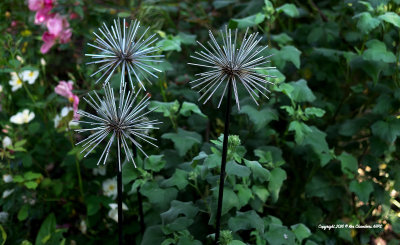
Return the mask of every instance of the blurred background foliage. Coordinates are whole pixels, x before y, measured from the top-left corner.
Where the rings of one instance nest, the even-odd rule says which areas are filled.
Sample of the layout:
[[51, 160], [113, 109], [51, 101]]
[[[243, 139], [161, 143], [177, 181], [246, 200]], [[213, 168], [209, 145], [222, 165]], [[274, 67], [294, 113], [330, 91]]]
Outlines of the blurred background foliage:
[[[95, 40], [93, 33], [104, 22], [108, 24], [115, 18], [139, 19], [153, 33], [157, 33], [165, 61], [158, 67], [163, 71], [148, 89], [152, 96], [152, 107], [159, 106], [154, 116], [163, 121], [161, 129], [150, 134], [158, 139], [159, 149], [144, 147], [150, 158], [138, 157], [139, 166], [136, 170], [130, 162], [123, 165], [125, 214], [124, 231], [127, 244], [212, 244], [223, 127], [223, 110], [216, 108], [217, 100], [204, 104], [196, 102], [199, 96], [188, 84], [201, 69], [189, 66], [190, 55], [200, 48], [196, 41], [207, 42], [209, 29], [214, 32], [226, 26], [261, 33], [263, 45], [270, 45], [264, 55], [273, 54], [272, 63], [277, 69], [269, 73], [276, 76], [269, 101], [262, 97], [259, 108], [251, 101], [243, 87], [239, 89], [242, 110], [233, 106], [227, 170], [228, 175], [224, 192], [221, 244], [400, 244], [400, 172], [398, 143], [400, 134], [400, 28], [400, 0], [343, 1], [217, 0], [191, 1], [123, 0], [115, 1], [57, 0], [52, 10], [67, 18], [72, 29], [71, 42], [57, 44], [46, 54], [40, 53], [41, 37], [46, 27], [34, 24], [35, 13], [29, 10], [26, 1], [2, 0], [0, 4], [0, 46], [0, 76], [2, 88], [0, 95], [0, 138], [3, 143], [0, 153], [2, 180], [0, 244], [114, 244], [116, 240], [116, 226], [110, 204], [115, 202], [105, 189], [116, 174], [116, 162], [111, 161], [100, 171], [96, 164], [100, 150], [84, 159], [73, 144], [83, 138], [70, 130], [72, 113], [65, 114], [55, 128], [53, 120], [69, 102], [55, 93], [54, 89], [61, 80], [73, 80], [75, 92], [80, 98], [89, 91], [102, 88], [89, 76], [97, 68], [83, 55], [94, 50], [85, 43]], [[27, 84], [13, 92], [9, 83], [10, 73], [37, 69], [39, 76], [34, 84]], [[35, 113], [35, 118], [28, 123], [19, 125], [10, 122], [10, 117], [26, 108]], [[146, 232], [141, 234], [138, 219], [138, 189], [144, 197]], [[371, 225], [372, 229], [320, 229], [319, 224]], [[120, 74], [116, 74], [111, 82], [117, 87]], [[86, 105], [82, 99], [79, 106], [82, 110]]]

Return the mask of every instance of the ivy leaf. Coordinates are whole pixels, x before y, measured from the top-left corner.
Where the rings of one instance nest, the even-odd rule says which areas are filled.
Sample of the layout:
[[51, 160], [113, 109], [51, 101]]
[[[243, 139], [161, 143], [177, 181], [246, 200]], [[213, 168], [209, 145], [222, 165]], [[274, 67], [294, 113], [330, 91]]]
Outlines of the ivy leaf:
[[157, 42], [157, 46], [159, 46], [161, 50], [166, 51], [175, 51], [179, 52], [182, 50], [181, 47], [181, 40], [178, 38], [171, 35], [168, 35], [167, 37]]
[[302, 122], [298, 121], [292, 121], [289, 125], [288, 131], [294, 131], [295, 133], [295, 140], [297, 144], [302, 144], [305, 137], [305, 135], [306, 135], [312, 132], [311, 128], [309, 126]]
[[261, 233], [265, 232], [264, 231], [264, 222], [260, 217], [254, 210], [252, 210], [245, 212], [241, 212], [237, 211], [235, 216], [231, 217], [228, 222], [228, 225], [230, 229], [234, 232], [236, 232], [240, 230], [250, 230], [255, 229]]
[[151, 203], [156, 204], [157, 204], [164, 207], [167, 206], [170, 202], [176, 198], [178, 191], [174, 188], [167, 188], [163, 189], [158, 186], [157, 183], [151, 182], [145, 182], [140, 189], [140, 193], [148, 198]]
[[163, 157], [163, 155], [152, 155], [145, 159], [144, 168], [144, 169], [148, 170], [151, 170], [157, 172], [159, 171], [165, 166], [166, 162], [166, 161], [162, 159]]
[[268, 185], [268, 189], [271, 193], [272, 202], [274, 203], [278, 200], [280, 189], [282, 186], [284, 180], [286, 180], [287, 176], [285, 171], [281, 168], [275, 168], [269, 173], [271, 174], [270, 181]]
[[393, 12], [387, 12], [384, 14], [379, 16], [378, 18], [386, 22], [390, 23], [399, 28], [400, 28], [400, 16], [397, 14]]
[[183, 102], [181, 109], [180, 108], [179, 114], [183, 115], [184, 116], [189, 116], [193, 113], [192, 112], [197, 114], [203, 117], [208, 117], [204, 114], [203, 114], [197, 105], [193, 103], [187, 102]]
[[180, 42], [186, 45], [192, 45], [196, 43], [196, 35], [188, 34], [183, 32], [179, 32], [177, 36], [175, 37], [180, 40]]
[[396, 118], [392, 117], [391, 117], [386, 121], [381, 121], [381, 120], [376, 122], [371, 126], [372, 132], [373, 134], [378, 136], [383, 140], [390, 143], [394, 143], [398, 136], [400, 136], [400, 120]]
[[299, 12], [296, 6], [297, 5], [291, 4], [285, 4], [277, 8], [276, 9], [278, 13], [283, 12], [288, 16], [293, 18], [298, 17], [299, 17]]
[[150, 111], [151, 109], [158, 108], [153, 111], [158, 112], [159, 112], [163, 113], [164, 117], [169, 117], [173, 115], [178, 111], [179, 107], [179, 102], [176, 100], [172, 102], [167, 102], [151, 101], [149, 107]]
[[[238, 197], [235, 192], [231, 189], [227, 187], [224, 188], [222, 207], [222, 215], [223, 215], [229, 212], [232, 208], [236, 208], [239, 209], [240, 207], [240, 202]], [[217, 187], [213, 189], [213, 195], [215, 199], [216, 200], [217, 200], [219, 191], [218, 187]], [[216, 213], [212, 213], [212, 216], [210, 220], [215, 218]]]
[[293, 91], [292, 89], [287, 95], [289, 96], [289, 98], [296, 102], [313, 102], [316, 98], [315, 96], [307, 84], [307, 81], [303, 79], [301, 79], [295, 82], [290, 82], [289, 85], [293, 87]]
[[307, 117], [314, 116], [319, 117], [323, 117], [324, 113], [325, 115], [325, 110], [324, 110], [320, 108], [313, 107], [309, 107], [305, 109], [305, 114]]
[[365, 34], [367, 34], [374, 29], [380, 24], [380, 20], [378, 18], [372, 17], [370, 13], [368, 12], [363, 12], [361, 13], [356, 15], [352, 18], [358, 18], [357, 27], [359, 30]]
[[350, 184], [349, 186], [349, 190], [353, 192], [359, 197], [360, 201], [364, 202], [364, 203], [368, 202], [369, 198], [369, 196], [373, 191], [373, 185], [371, 181], [367, 180], [366, 180], [362, 182], [358, 182], [357, 180], [353, 180]]
[[279, 52], [279, 57], [280, 55], [281, 59], [292, 62], [299, 70], [300, 66], [300, 56], [302, 52], [295, 47], [290, 45], [286, 45], [288, 46], [284, 46]]
[[261, 110], [257, 110], [257, 109], [250, 105], [246, 105], [241, 108], [241, 109], [239, 113], [248, 115], [249, 119], [253, 122], [255, 126], [255, 130], [258, 131], [265, 128], [266, 125], [273, 120], [278, 120], [278, 116], [275, 110], [272, 109], [267, 107]]
[[256, 197], [257, 196], [263, 203], [267, 201], [268, 197], [270, 196], [270, 192], [263, 186], [253, 185], [252, 187], [252, 191]]
[[252, 161], [244, 160], [245, 164], [250, 168], [254, 179], [258, 179], [259, 181], [264, 182], [269, 181], [271, 175], [269, 171], [261, 166], [261, 164], [256, 161]]
[[271, 224], [270, 223], [268, 232], [265, 233], [264, 237], [268, 242], [268, 244], [280, 244], [278, 245], [287, 244], [296, 244], [295, 241], [295, 237], [293, 233], [287, 227], [277, 224]]
[[174, 143], [175, 148], [178, 152], [180, 156], [184, 156], [188, 150], [192, 148], [195, 144], [199, 144], [203, 141], [201, 135], [196, 132], [187, 131], [183, 129], [179, 128], [177, 133], [167, 133], [162, 135], [162, 138], [172, 140]]
[[285, 33], [281, 33], [276, 35], [271, 35], [271, 39], [278, 43], [281, 46], [283, 46], [293, 41], [293, 39]]
[[[122, 166], [122, 176], [123, 184], [127, 184], [132, 181], [135, 180], [139, 176], [139, 172], [138, 171], [135, 167], [132, 162], [125, 161]], [[137, 162], [136, 164], [138, 164]], [[135, 161], [136, 163], [136, 160]]]
[[239, 177], [247, 177], [249, 176], [251, 172], [249, 168], [245, 166], [238, 164], [234, 161], [230, 161], [226, 163], [226, 173], [229, 175], [235, 175]]
[[199, 210], [191, 201], [189, 202], [183, 202], [176, 200], [171, 201], [171, 206], [168, 211], [165, 212], [160, 215], [162, 219], [163, 224], [167, 224], [170, 223], [178, 217], [179, 215], [183, 215], [188, 218], [194, 218], [198, 212]]
[[235, 187], [236, 191], [237, 189], [237, 193], [239, 200], [241, 208], [242, 207], [248, 204], [249, 200], [254, 197], [253, 196], [251, 189], [244, 185], [239, 185], [238, 183]]
[[189, 174], [185, 171], [180, 169], [176, 169], [174, 174], [168, 179], [164, 180], [162, 183], [163, 186], [168, 187], [176, 186], [179, 190], [183, 190], [188, 184], [189, 183], [187, 179], [188, 175]]
[[358, 167], [358, 163], [357, 159], [350, 154], [346, 152], [343, 152], [338, 158], [341, 162], [341, 168], [342, 172], [348, 176], [350, 178], [354, 178], [355, 174], [357, 173]]
[[301, 244], [304, 239], [308, 238], [312, 234], [309, 228], [303, 224], [299, 223], [301, 224], [297, 224], [293, 225], [290, 227], [294, 234], [296, 238], [299, 242]]
[[366, 45], [368, 48], [363, 54], [363, 58], [366, 60], [376, 61], [379, 62], [392, 63], [396, 61], [396, 56], [391, 52], [386, 50], [386, 44], [376, 39], [374, 39], [367, 42]]
[[239, 19], [234, 19], [236, 18], [231, 19], [229, 23], [229, 28], [237, 28], [241, 29], [249, 27], [255, 26], [263, 22], [265, 18], [265, 15], [261, 13], [257, 13], [257, 14], [243, 18]]
[[29, 206], [26, 204], [22, 206], [18, 213], [17, 217], [19, 221], [23, 221], [24, 220], [28, 217], [28, 214]]

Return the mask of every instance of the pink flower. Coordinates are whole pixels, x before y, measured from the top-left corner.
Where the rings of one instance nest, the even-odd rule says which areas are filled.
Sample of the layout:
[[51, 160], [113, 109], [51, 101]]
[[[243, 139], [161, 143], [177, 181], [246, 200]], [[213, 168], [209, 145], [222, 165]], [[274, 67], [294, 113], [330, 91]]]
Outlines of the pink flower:
[[79, 120], [80, 116], [77, 114], [79, 102], [79, 97], [72, 92], [73, 86], [73, 82], [71, 81], [66, 82], [64, 81], [60, 81], [58, 85], [57, 85], [54, 92], [68, 99], [71, 104], [72, 102], [73, 106], [74, 114], [74, 118], [75, 120]]
[[73, 29], [69, 28], [69, 22], [65, 19], [67, 18], [62, 17], [58, 14], [55, 15], [50, 17], [47, 21], [46, 25], [48, 29], [48, 32], [43, 33], [42, 39], [45, 43], [42, 45], [41, 52], [46, 54], [49, 50], [54, 44], [57, 39], [61, 44], [69, 42], [72, 35], [72, 30]]
[[44, 8], [52, 8], [55, 1], [51, 0], [28, 0], [28, 6], [31, 11], [36, 11], [40, 10]]
[[50, 49], [55, 43], [56, 37], [48, 32], [44, 32], [42, 36], [42, 41], [43, 39], [44, 43], [41, 47], [40, 51], [44, 54], [48, 52]]
[[55, 93], [56, 93], [64, 97], [69, 98], [73, 96], [72, 90], [73, 88], [73, 82], [71, 81], [66, 82], [64, 81], [60, 81], [58, 85], [57, 85], [55, 89]]
[[59, 36], [61, 32], [63, 29], [63, 18], [58, 14], [56, 14], [56, 15], [48, 19], [47, 23], [46, 24], [49, 33], [55, 36]]

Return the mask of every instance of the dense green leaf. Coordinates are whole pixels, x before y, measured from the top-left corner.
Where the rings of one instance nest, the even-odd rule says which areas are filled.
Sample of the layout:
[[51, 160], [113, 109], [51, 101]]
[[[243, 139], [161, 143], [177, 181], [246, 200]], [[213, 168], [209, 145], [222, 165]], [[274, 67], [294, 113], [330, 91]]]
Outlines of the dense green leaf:
[[297, 17], [299, 16], [299, 12], [297, 8], [294, 4], [285, 4], [275, 9], [279, 12], [283, 12], [290, 17]]
[[380, 24], [380, 20], [374, 17], [373, 18], [369, 12], [364, 12], [354, 16], [354, 18], [358, 18], [357, 26], [363, 33], [367, 34], [374, 29]]
[[343, 152], [338, 158], [341, 162], [341, 166], [342, 172], [348, 176], [349, 178], [353, 178], [357, 172], [358, 168], [358, 162], [356, 158], [355, 158], [350, 154], [346, 152]]
[[180, 156], [181, 156], [185, 155], [187, 151], [191, 149], [195, 144], [198, 144], [202, 142], [202, 138], [201, 135], [195, 132], [187, 131], [183, 129], [179, 128], [177, 133], [167, 133], [162, 135], [162, 138], [172, 140], [174, 143], [175, 148], [177, 149]]
[[361, 201], [365, 203], [368, 202], [370, 194], [373, 192], [373, 186], [372, 182], [368, 180], [360, 182], [356, 181], [358, 180], [354, 180], [350, 183], [349, 188], [349, 190], [353, 192], [358, 196]]
[[188, 184], [189, 183], [187, 179], [188, 174], [187, 172], [180, 169], [176, 169], [174, 174], [168, 179], [167, 179], [162, 182], [163, 186], [168, 187], [176, 186], [179, 190], [183, 190]]
[[257, 14], [243, 18], [239, 19], [234, 19], [236, 18], [231, 19], [229, 26], [231, 28], [245, 28], [254, 26], [259, 24], [263, 22], [265, 18], [265, 15], [261, 13], [257, 13]]
[[307, 84], [307, 81], [303, 79], [301, 79], [295, 82], [290, 82], [289, 85], [293, 87], [293, 90], [291, 91], [287, 94], [293, 101], [298, 102], [311, 102], [315, 100], [316, 98], [315, 96]]
[[249, 176], [251, 172], [249, 168], [245, 166], [239, 164], [234, 161], [230, 161], [226, 163], [226, 173], [229, 175], [235, 175], [239, 177], [247, 177]]
[[300, 223], [300, 224], [293, 225], [290, 227], [294, 234], [297, 240], [301, 243], [302, 241], [310, 236], [311, 236], [311, 232], [309, 228], [303, 224]]
[[390, 143], [393, 143], [400, 134], [400, 120], [391, 117], [386, 121], [378, 121], [374, 123], [371, 127], [372, 131], [373, 134], [378, 136], [383, 140]]
[[241, 212], [237, 211], [235, 216], [229, 219], [228, 224], [229, 228], [234, 232], [236, 232], [240, 230], [246, 230], [255, 229], [259, 231], [261, 234], [264, 230], [264, 223], [263, 221], [257, 213], [253, 210], [245, 212]]
[[258, 110], [252, 106], [248, 105], [246, 105], [241, 108], [240, 113], [248, 115], [250, 120], [253, 122], [257, 131], [262, 129], [270, 122], [274, 120], [278, 120], [278, 116], [276, 112], [273, 110], [269, 108], [265, 108], [261, 110]]
[[151, 101], [150, 106], [149, 104], [149, 109], [153, 110], [154, 108], [155, 110], [155, 112], [159, 112], [163, 113], [164, 117], [168, 117], [174, 115], [179, 109], [179, 103], [176, 99], [174, 102], [167, 102]]
[[392, 52], [388, 51], [387, 50], [385, 43], [375, 39], [374, 39], [367, 42], [366, 45], [368, 48], [363, 54], [363, 58], [367, 60], [371, 60], [373, 61], [391, 63], [396, 61], [396, 57]]
[[390, 23], [399, 28], [400, 28], [400, 16], [397, 14], [393, 12], [387, 12], [379, 16], [378, 18], [386, 22]]
[[282, 186], [284, 180], [286, 180], [287, 176], [285, 171], [283, 169], [279, 168], [275, 168], [269, 173], [271, 174], [270, 181], [268, 185], [268, 189], [271, 193], [272, 201], [275, 202], [278, 200], [280, 190]]
[[203, 114], [197, 105], [193, 103], [187, 102], [183, 102], [182, 106], [179, 112], [180, 114], [185, 116], [189, 116], [193, 113], [195, 113], [203, 117], [208, 117], [204, 114]]

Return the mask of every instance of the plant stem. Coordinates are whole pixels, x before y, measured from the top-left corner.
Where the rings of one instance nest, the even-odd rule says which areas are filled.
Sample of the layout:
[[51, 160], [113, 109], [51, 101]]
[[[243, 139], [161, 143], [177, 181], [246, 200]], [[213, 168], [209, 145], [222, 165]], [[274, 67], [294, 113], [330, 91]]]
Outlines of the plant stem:
[[118, 200], [118, 229], [119, 241], [119, 245], [122, 245], [123, 243], [122, 222], [123, 224], [122, 209], [122, 171], [118, 170], [117, 178], [117, 182]]
[[[80, 164], [78, 159], [77, 156], [77, 152], [75, 155], [75, 160], [77, 172], [78, 178], [79, 187], [81, 196], [83, 200], [81, 201], [84, 201], [84, 197], [83, 186], [81, 174], [80, 168]], [[68, 124], [67, 124], [69, 139], [69, 140], [71, 144], [72, 148], [74, 148], [74, 144], [72, 134], [72, 130], [70, 129]]]
[[224, 184], [226, 164], [228, 145], [229, 128], [230, 122], [231, 103], [232, 93], [232, 85], [230, 79], [228, 82], [228, 95], [225, 114], [225, 124], [224, 133], [223, 146], [221, 163], [220, 180], [219, 184], [218, 201], [217, 211], [216, 218], [216, 227], [215, 244], [219, 244], [220, 231], [221, 219], [222, 206], [223, 196]]

